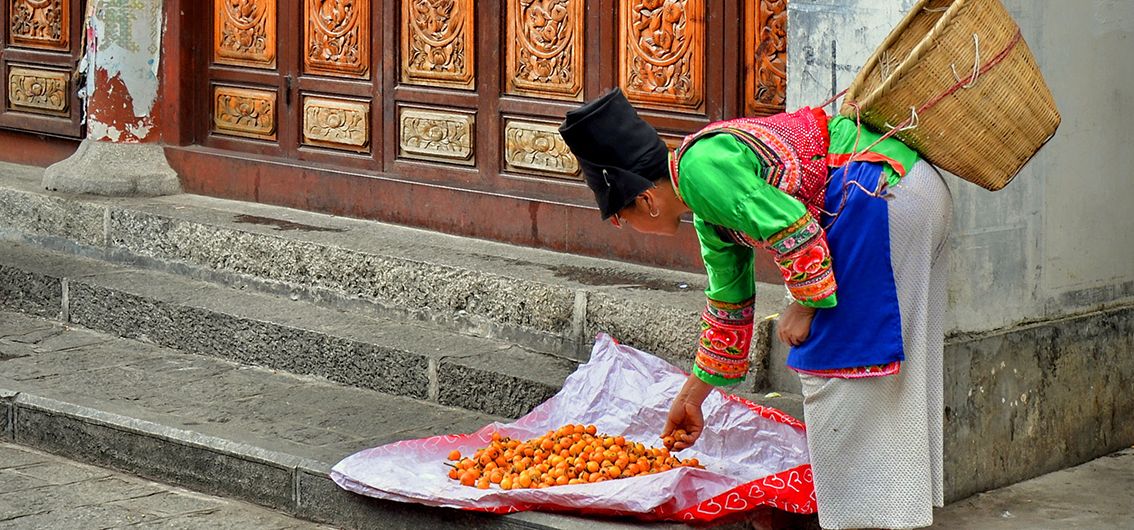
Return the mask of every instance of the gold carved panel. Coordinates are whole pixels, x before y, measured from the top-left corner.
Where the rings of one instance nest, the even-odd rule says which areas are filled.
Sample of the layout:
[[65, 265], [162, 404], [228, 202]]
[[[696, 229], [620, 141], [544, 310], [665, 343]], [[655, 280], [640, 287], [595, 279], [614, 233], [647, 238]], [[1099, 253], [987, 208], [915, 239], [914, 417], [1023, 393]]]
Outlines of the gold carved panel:
[[224, 86], [214, 86], [214, 130], [221, 133], [263, 140], [275, 140], [277, 136], [276, 102], [277, 96], [274, 91], [248, 89]]
[[541, 173], [557, 176], [578, 178], [579, 172], [578, 162], [558, 132], [556, 124], [530, 122], [515, 120], [507, 120], [504, 129], [504, 155], [506, 169], [513, 171]]
[[370, 48], [370, 0], [305, 0], [304, 40], [305, 44], [304, 61], [305, 71], [323, 75], [364, 78], [369, 78]]
[[705, 45], [704, 0], [621, 0], [619, 14], [619, 82], [629, 100], [651, 107], [669, 110], [696, 111], [701, 110], [704, 99], [704, 67]]
[[783, 111], [786, 104], [787, 0], [745, 0], [745, 16], [746, 26], [744, 30], [745, 82], [744, 89], [745, 115], [769, 114]]
[[413, 108], [401, 108], [399, 120], [399, 150], [402, 157], [466, 165], [475, 165], [474, 129], [475, 118], [472, 114], [429, 110]]
[[507, 0], [506, 80], [508, 93], [540, 97], [582, 101], [584, 27], [584, 0]]
[[475, 38], [473, 33], [475, 13], [473, 0], [402, 0], [401, 37], [401, 81], [406, 83], [467, 89], [473, 89], [475, 84], [474, 65]]
[[11, 67], [8, 76], [8, 97], [10, 108], [15, 110], [40, 114], [59, 115], [67, 115], [70, 101], [70, 72], [17, 67]]
[[276, 67], [277, 27], [276, 0], [214, 0], [214, 32], [215, 36], [214, 63], [270, 69]]
[[303, 119], [302, 128], [304, 144], [363, 152], [368, 150], [370, 142], [369, 126], [370, 116], [370, 106], [369, 102], [310, 96], [303, 99]]
[[70, 0], [8, 0], [9, 14], [9, 29], [10, 41], [12, 45], [59, 50], [69, 50], [70, 22]]

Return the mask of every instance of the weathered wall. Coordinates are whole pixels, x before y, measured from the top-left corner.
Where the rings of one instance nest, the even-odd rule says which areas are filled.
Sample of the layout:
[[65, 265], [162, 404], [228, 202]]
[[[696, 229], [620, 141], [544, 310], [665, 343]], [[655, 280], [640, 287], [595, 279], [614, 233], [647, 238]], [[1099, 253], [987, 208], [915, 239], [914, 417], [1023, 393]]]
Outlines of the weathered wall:
[[87, 45], [87, 52], [80, 65], [86, 76], [85, 96], [88, 125], [87, 137], [94, 140], [118, 142], [137, 142], [146, 141], [154, 127], [153, 110], [157, 99], [159, 84], [158, 77], [163, 21], [161, 0], [91, 0], [87, 7], [84, 32]]
[[[1024, 321], [1049, 319], [1134, 299], [1134, 216], [1126, 212], [1134, 197], [1134, 149], [1129, 149], [1122, 127], [1134, 120], [1134, 62], [1129, 58], [1134, 28], [1134, 2], [1119, 0], [1066, 1], [1003, 0], [1020, 25], [1062, 112], [1063, 122], [1056, 136], [1006, 189], [994, 194], [949, 176], [955, 202], [952, 273], [950, 283], [951, 331], [981, 331], [1005, 327]], [[914, 0], [794, 0], [789, 3], [789, 108], [817, 104], [851, 83], [859, 67], [914, 4]]]

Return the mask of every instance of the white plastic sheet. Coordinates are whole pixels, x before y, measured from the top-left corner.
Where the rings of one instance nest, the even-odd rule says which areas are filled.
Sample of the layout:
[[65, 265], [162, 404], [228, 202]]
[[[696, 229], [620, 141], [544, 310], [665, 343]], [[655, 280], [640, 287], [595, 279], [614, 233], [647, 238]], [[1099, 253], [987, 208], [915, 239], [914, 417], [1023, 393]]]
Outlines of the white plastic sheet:
[[495, 485], [486, 490], [463, 486], [447, 476], [446, 456], [454, 448], [467, 455], [488, 444], [494, 431], [519, 440], [533, 438], [566, 424], [595, 424], [600, 432], [616, 435], [650, 446], [658, 446], [669, 407], [688, 375], [659, 358], [617, 343], [604, 333], [597, 337], [591, 359], [567, 378], [560, 392], [512, 424], [493, 423], [473, 433], [408, 440], [361, 451], [337, 463], [330, 476], [343, 488], [364, 495], [391, 500], [498, 513], [537, 509], [640, 516], [644, 519], [708, 520], [765, 504], [802, 514], [815, 511], [813, 488], [803, 425], [778, 410], [758, 406], [722, 392], [712, 392], [703, 405], [706, 427], [695, 446], [679, 453], [680, 458], [697, 457], [706, 469], [679, 468], [661, 473], [586, 484], [504, 491]]

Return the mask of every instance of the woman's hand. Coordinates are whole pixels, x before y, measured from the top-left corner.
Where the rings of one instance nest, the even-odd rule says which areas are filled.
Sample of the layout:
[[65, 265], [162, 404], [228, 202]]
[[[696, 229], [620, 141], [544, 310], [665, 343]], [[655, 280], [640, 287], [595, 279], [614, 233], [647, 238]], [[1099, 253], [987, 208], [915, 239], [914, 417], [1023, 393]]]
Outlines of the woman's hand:
[[663, 438], [670, 436], [678, 429], [684, 430], [689, 437], [684, 440], [675, 440], [673, 450], [680, 451], [693, 445], [703, 431], [704, 423], [701, 407], [704, 400], [713, 389], [712, 385], [706, 383], [691, 373], [688, 379], [672, 403], [662, 434]]
[[807, 340], [810, 334], [810, 328], [816, 309], [793, 302], [788, 307], [780, 319], [777, 326], [777, 335], [782, 342], [790, 346], [798, 346]]

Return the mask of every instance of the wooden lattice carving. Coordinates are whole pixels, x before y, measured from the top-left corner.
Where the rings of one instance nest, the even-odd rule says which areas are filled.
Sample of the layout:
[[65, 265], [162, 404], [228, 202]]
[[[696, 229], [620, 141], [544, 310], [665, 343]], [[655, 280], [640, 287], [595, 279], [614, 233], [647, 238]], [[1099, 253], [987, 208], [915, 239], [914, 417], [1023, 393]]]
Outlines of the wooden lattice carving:
[[507, 8], [506, 77], [508, 93], [556, 99], [582, 100], [584, 25], [584, 0], [508, 0]]
[[399, 139], [400, 155], [404, 157], [466, 165], [475, 165], [474, 124], [474, 116], [471, 114], [411, 108], [403, 108], [400, 113], [399, 126]]
[[214, 62], [221, 64], [271, 69], [276, 67], [277, 30], [276, 0], [214, 0]]
[[57, 50], [69, 50], [70, 42], [70, 0], [8, 0], [9, 37], [12, 45]]
[[322, 97], [305, 97], [303, 104], [303, 139], [305, 144], [355, 151], [367, 151], [370, 143], [369, 132], [370, 111], [368, 102]]
[[304, 40], [305, 44], [304, 61], [305, 72], [334, 76], [369, 78], [370, 48], [370, 0], [305, 0]]
[[621, 0], [619, 16], [619, 81], [628, 99], [649, 107], [682, 111], [700, 111], [704, 101], [704, 24], [705, 0]]
[[8, 96], [10, 108], [24, 112], [52, 115], [65, 115], [69, 112], [70, 94], [70, 73], [62, 71], [46, 70], [37, 68], [11, 67], [8, 76]]
[[558, 124], [530, 122], [518, 120], [507, 120], [504, 129], [505, 146], [504, 156], [507, 169], [518, 172], [547, 174], [560, 177], [579, 178], [579, 163], [557, 131]]
[[266, 140], [275, 140], [277, 136], [276, 120], [276, 93], [272, 91], [248, 89], [224, 86], [215, 86], [214, 91], [214, 130], [226, 134]]
[[402, 0], [401, 37], [401, 80], [406, 83], [469, 89], [475, 88], [474, 63], [475, 41], [473, 33], [475, 13], [473, 0]]
[[787, 0], [745, 0], [745, 88], [745, 115], [769, 114], [783, 111], [786, 103], [786, 67], [787, 39], [786, 34], [787, 12]]

